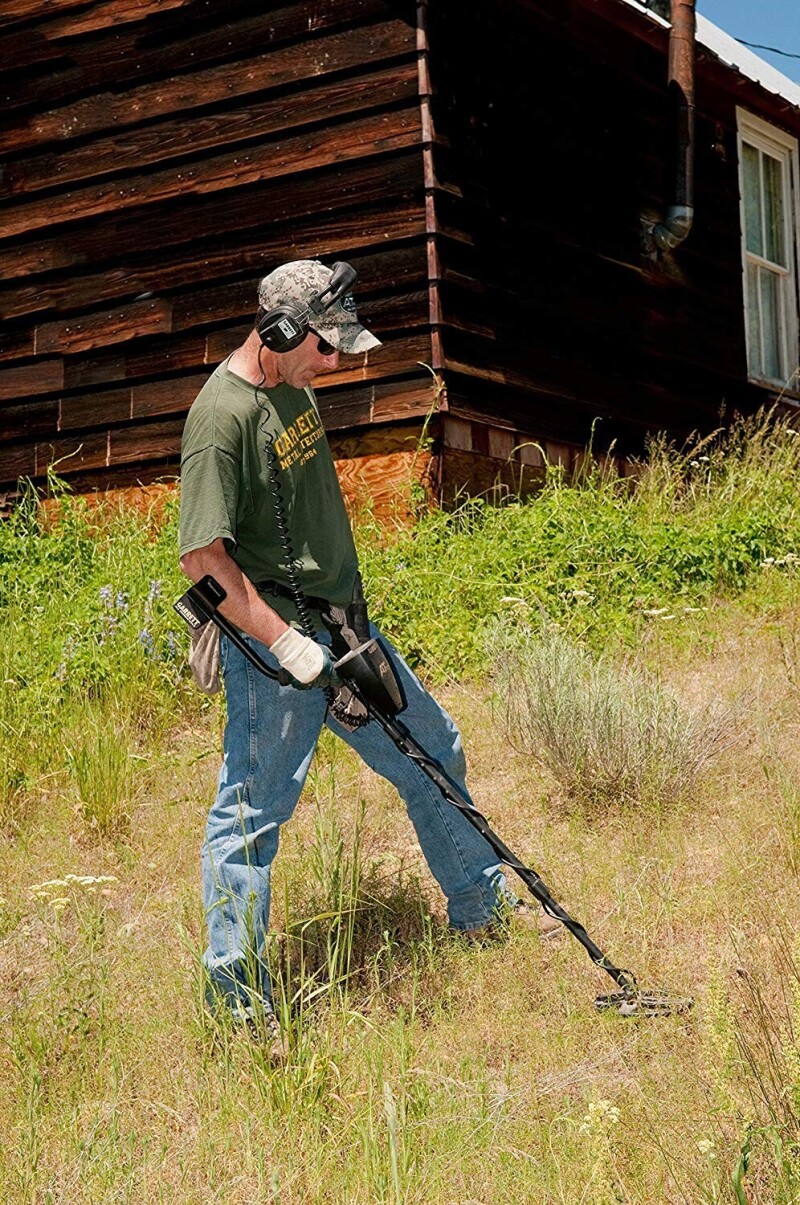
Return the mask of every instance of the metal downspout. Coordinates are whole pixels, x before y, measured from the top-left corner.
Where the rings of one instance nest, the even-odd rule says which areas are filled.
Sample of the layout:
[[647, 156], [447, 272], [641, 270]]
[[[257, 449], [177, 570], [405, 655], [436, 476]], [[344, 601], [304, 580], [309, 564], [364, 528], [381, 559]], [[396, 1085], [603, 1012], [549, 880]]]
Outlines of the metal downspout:
[[695, 0], [671, 0], [671, 26], [669, 42], [668, 92], [671, 100], [675, 156], [675, 183], [674, 202], [668, 209], [664, 220], [649, 226], [647, 233], [650, 246], [665, 251], [671, 251], [682, 243], [691, 231], [694, 213], [695, 85]]

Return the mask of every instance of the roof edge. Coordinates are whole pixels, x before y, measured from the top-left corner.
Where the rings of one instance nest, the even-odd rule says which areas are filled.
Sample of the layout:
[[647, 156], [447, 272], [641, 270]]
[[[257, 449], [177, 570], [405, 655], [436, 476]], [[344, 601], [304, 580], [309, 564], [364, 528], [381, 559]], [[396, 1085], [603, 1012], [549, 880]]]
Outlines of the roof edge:
[[[701, 14], [697, 12], [697, 41], [706, 51], [710, 51], [722, 64], [757, 84], [767, 92], [782, 99], [800, 111], [800, 85], [792, 80], [723, 30], [716, 26]], [[667, 29], [670, 23], [638, 0], [619, 0], [625, 5], [637, 11], [653, 23]]]

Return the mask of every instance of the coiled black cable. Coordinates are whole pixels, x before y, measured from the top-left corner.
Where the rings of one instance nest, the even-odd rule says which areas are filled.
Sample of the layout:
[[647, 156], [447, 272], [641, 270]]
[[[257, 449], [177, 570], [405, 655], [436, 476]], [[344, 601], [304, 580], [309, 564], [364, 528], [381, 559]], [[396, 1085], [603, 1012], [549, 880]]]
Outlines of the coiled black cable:
[[[265, 438], [265, 450], [269, 483], [277, 529], [284, 556], [284, 563], [292, 598], [298, 614], [303, 634], [312, 639], [316, 639], [316, 629], [311, 616], [309, 606], [301, 584], [299, 575], [302, 565], [294, 550], [282, 490], [277, 452], [274, 446], [274, 437], [268, 426], [271, 415], [270, 406], [259, 401], [259, 392], [267, 377], [261, 362], [260, 348], [258, 361], [262, 379], [254, 387], [255, 402], [265, 416], [258, 425]], [[264, 397], [268, 400], [267, 392], [263, 390]]]
[[[266, 391], [262, 389], [267, 377], [261, 362], [261, 349], [259, 349], [258, 363], [262, 378], [254, 387], [255, 403], [265, 416], [258, 425], [265, 438], [265, 451], [269, 483], [277, 529], [284, 555], [285, 568], [293, 601], [297, 611], [303, 634], [316, 641], [316, 629], [311, 616], [309, 605], [301, 584], [299, 575], [303, 563], [297, 558], [293, 545], [282, 490], [278, 457], [274, 444], [274, 438], [268, 426], [271, 415], [270, 407], [259, 400], [259, 390], [268, 398]], [[331, 687], [325, 687], [324, 694], [330, 710], [333, 705], [336, 693]]]

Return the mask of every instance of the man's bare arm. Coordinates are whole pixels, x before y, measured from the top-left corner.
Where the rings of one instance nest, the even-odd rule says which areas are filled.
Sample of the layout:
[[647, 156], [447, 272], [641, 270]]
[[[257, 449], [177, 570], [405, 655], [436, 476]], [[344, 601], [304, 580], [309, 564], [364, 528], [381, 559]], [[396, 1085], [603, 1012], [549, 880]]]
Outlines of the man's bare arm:
[[292, 676], [294, 686], [329, 686], [339, 682], [328, 650], [288, 624], [261, 598], [253, 585], [226, 551], [222, 538], [207, 546], [184, 555], [180, 562], [182, 570], [195, 582], [210, 573], [228, 594], [220, 609], [223, 615], [238, 628], [268, 646], [280, 664]]
[[207, 546], [185, 554], [180, 561], [181, 569], [195, 583], [209, 573], [215, 578], [227, 593], [227, 598], [219, 608], [222, 614], [239, 629], [270, 646], [290, 627], [259, 595], [255, 588], [226, 550], [224, 542], [221, 538]]

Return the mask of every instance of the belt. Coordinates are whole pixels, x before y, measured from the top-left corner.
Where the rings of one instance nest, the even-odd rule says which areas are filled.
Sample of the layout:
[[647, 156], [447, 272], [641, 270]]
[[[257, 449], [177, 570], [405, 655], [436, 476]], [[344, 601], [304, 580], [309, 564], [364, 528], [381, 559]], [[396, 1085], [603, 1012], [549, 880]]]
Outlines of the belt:
[[[256, 590], [262, 594], [269, 594], [295, 602], [294, 594], [290, 588], [278, 582], [268, 580], [255, 583]], [[329, 600], [316, 596], [304, 595], [305, 600], [312, 610], [327, 611], [331, 605]]]

